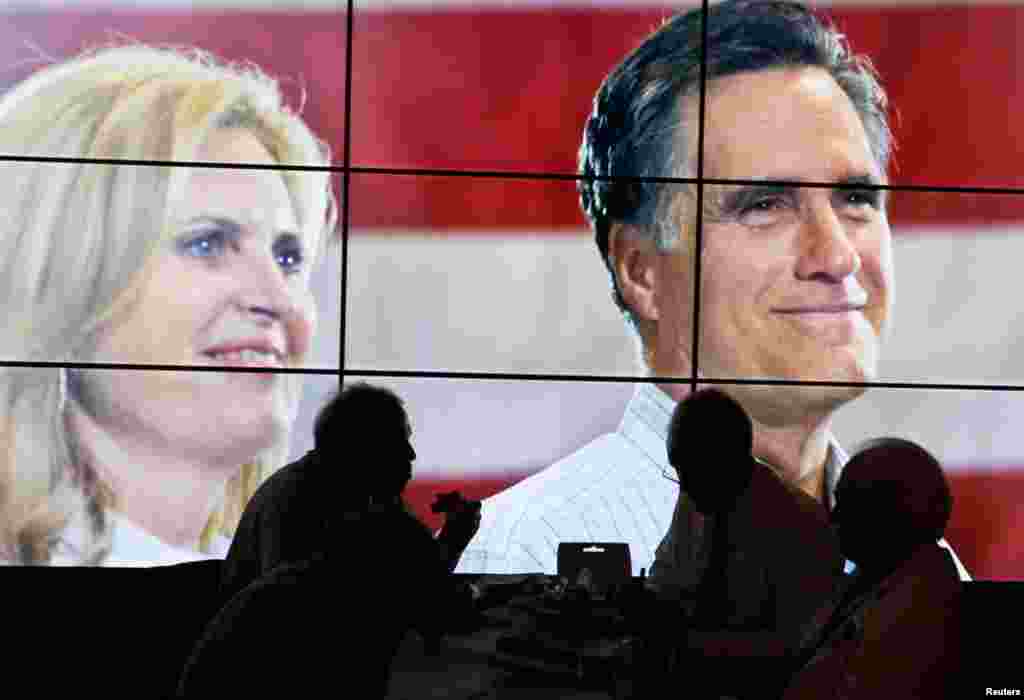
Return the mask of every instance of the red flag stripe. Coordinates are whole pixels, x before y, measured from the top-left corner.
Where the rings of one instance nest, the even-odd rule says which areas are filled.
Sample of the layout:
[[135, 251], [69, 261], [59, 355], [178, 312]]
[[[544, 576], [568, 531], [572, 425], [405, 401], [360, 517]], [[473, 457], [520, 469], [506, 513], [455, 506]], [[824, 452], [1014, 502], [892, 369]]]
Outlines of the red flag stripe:
[[[527, 8], [434, 8], [356, 9], [353, 39], [352, 160], [353, 166], [572, 173], [581, 127], [599, 81], [621, 56], [670, 13], [662, 8]], [[1018, 115], [1024, 112], [1024, 90], [1017, 90], [1024, 8], [1017, 6], [912, 6], [836, 7], [828, 10], [858, 50], [873, 57], [887, 84], [898, 115], [896, 185], [1016, 187], [1023, 186], [1024, 141], [1018, 138]], [[56, 9], [8, 13], [0, 27], [0, 60], [8, 84], [28, 73], [37, 48], [57, 58], [121, 35], [145, 42], [200, 45], [231, 59], [252, 60], [286, 79], [286, 89], [296, 97], [304, 85], [308, 93], [307, 117], [331, 143], [339, 162], [343, 153], [346, 17], [343, 11], [182, 10]], [[500, 185], [418, 177], [398, 207], [390, 180], [378, 178], [355, 183], [353, 223], [362, 226], [491, 227], [560, 229], [577, 226], [581, 219], [573, 197], [562, 197], [531, 207], [510, 207]], [[944, 196], [896, 198], [891, 215], [897, 225], [995, 222], [1024, 218], [1022, 196]]]

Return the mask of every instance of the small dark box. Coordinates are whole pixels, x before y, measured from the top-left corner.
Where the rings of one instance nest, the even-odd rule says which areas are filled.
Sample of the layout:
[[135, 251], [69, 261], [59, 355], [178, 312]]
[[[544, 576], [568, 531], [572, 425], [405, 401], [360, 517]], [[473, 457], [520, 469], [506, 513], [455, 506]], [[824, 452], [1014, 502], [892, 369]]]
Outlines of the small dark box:
[[586, 543], [564, 542], [559, 544], [557, 554], [557, 565], [558, 575], [567, 578], [571, 583], [575, 583], [584, 568], [589, 569], [594, 584], [601, 586], [628, 583], [631, 579], [632, 569], [629, 546], [625, 543]]

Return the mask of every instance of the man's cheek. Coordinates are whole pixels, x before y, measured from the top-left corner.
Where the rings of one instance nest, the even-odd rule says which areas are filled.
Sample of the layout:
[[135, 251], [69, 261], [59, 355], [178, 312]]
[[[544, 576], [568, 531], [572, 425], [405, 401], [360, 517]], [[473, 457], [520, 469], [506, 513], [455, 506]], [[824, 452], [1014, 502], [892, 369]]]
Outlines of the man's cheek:
[[893, 282], [893, 261], [891, 245], [888, 234], [883, 232], [864, 246], [859, 252], [861, 260], [861, 270], [858, 277], [862, 285], [871, 295], [883, 298], [888, 296]]
[[868, 271], [872, 274], [862, 284], [867, 292], [868, 298], [868, 307], [865, 311], [865, 315], [877, 336], [881, 337], [885, 334], [891, 313], [892, 301], [888, 277], [882, 269]]

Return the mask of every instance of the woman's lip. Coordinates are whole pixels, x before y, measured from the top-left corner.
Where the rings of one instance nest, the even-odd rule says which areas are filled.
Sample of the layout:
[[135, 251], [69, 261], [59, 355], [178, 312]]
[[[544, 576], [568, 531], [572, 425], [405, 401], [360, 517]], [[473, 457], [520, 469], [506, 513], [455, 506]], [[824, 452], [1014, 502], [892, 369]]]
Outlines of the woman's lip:
[[774, 309], [774, 313], [789, 314], [837, 314], [849, 312], [862, 311], [865, 309], [865, 305], [849, 304], [840, 304], [836, 305], [819, 305], [799, 307], [783, 308]]
[[204, 352], [202, 355], [212, 362], [225, 366], [240, 367], [263, 367], [280, 368], [284, 366], [284, 362], [278, 353], [264, 353], [258, 357], [241, 357], [238, 350], [226, 353], [218, 351], [216, 352]]
[[273, 355], [277, 361], [283, 364], [286, 359], [286, 354], [283, 349], [269, 339], [249, 338], [251, 339], [240, 339], [233, 342], [227, 342], [206, 349], [201, 353], [208, 356], [229, 354], [249, 351]]

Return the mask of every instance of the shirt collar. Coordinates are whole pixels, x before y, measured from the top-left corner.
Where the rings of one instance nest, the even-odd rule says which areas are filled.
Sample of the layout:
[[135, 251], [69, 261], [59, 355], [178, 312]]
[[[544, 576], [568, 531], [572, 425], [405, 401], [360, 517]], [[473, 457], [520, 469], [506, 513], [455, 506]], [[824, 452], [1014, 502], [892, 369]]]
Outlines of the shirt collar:
[[676, 402], [663, 391], [650, 382], [643, 382], [636, 386], [633, 397], [627, 405], [618, 429], [619, 434], [639, 448], [649, 459], [649, 464], [663, 476], [673, 482], [677, 481], [674, 470], [668, 463], [666, 444], [669, 424]]
[[[671, 417], [677, 403], [664, 391], [652, 382], [643, 382], [638, 384], [627, 407], [619, 427], [619, 432], [632, 439], [671, 480], [676, 481], [674, 469], [668, 463], [666, 444]], [[829, 447], [825, 465], [825, 477], [830, 511], [834, 503], [834, 494], [843, 467], [850, 458], [830, 432], [828, 437]]]
[[[224, 557], [230, 545], [230, 539], [223, 536], [216, 536], [207, 553], [168, 544], [121, 515], [113, 512], [108, 512], [111, 529], [111, 548], [108, 557], [102, 562], [102, 566], [157, 566]], [[82, 522], [76, 522], [66, 528], [51, 557], [51, 563], [58, 566], [79, 564], [85, 550], [87, 526]]]

